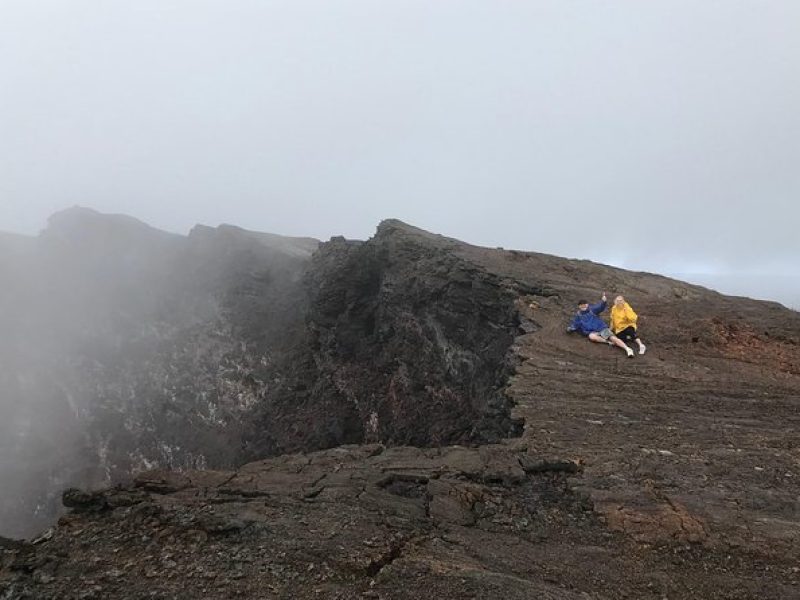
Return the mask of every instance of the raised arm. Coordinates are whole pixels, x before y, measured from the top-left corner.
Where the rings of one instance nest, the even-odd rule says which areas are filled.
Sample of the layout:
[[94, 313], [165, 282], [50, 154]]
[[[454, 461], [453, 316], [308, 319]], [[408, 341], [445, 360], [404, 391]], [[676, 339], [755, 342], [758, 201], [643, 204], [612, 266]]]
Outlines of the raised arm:
[[588, 309], [596, 315], [601, 314], [607, 307], [607, 302], [604, 298], [601, 302], [590, 306]]

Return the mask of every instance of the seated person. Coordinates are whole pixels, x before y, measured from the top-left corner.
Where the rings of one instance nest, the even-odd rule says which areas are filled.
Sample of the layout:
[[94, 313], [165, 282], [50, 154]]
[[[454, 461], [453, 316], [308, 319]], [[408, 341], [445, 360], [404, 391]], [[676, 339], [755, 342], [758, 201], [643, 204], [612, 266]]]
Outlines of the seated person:
[[607, 299], [604, 293], [600, 303], [590, 306], [588, 302], [584, 300], [579, 301], [578, 306], [578, 310], [567, 330], [569, 332], [577, 332], [586, 337], [593, 342], [604, 343], [617, 346], [625, 351], [628, 357], [633, 357], [634, 353], [632, 349], [627, 346], [624, 341], [615, 336], [609, 327], [599, 316], [607, 307]]
[[615, 299], [610, 314], [610, 327], [615, 336], [627, 343], [634, 341], [638, 344], [640, 356], [645, 353], [646, 347], [638, 335], [637, 328], [638, 315], [634, 312], [632, 308], [625, 300], [623, 296], [619, 295]]

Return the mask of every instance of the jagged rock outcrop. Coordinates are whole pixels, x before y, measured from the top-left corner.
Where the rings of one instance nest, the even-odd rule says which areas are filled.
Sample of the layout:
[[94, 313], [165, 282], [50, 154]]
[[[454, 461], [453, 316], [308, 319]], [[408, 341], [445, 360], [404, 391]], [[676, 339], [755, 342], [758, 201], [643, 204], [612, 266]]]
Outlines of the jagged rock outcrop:
[[[587, 527], [587, 537], [602, 537], [602, 529], [583, 498], [564, 491], [564, 475], [539, 470], [529, 475], [520, 464], [526, 453], [499, 447], [426, 449], [383, 447], [375, 444], [340, 448], [308, 455], [290, 455], [250, 464], [235, 472], [193, 471], [180, 474], [158, 471], [141, 474], [130, 489], [113, 489], [94, 494], [70, 492], [67, 501], [75, 508], [49, 536], [32, 546], [7, 552], [6, 593], [22, 599], [32, 593], [41, 599], [61, 597], [108, 597], [217, 598], [270, 596], [280, 598], [369, 598], [472, 597], [492, 591], [499, 598], [581, 598], [551, 583], [526, 581], [518, 576], [519, 566], [503, 547], [505, 537], [527, 545], [542, 536], [557, 533], [560, 519], [570, 518]], [[79, 557], [68, 549], [84, 544], [91, 555]]]
[[248, 464], [235, 471], [144, 472], [131, 485], [91, 493], [69, 490], [64, 496], [73, 511], [32, 543], [5, 547], [0, 575], [0, 598], [52, 599], [157, 597], [174, 599], [279, 598], [369, 598], [419, 600], [424, 598], [597, 599], [636, 598], [793, 598], [800, 581], [792, 554], [753, 553], [709, 539], [708, 525], [679, 504], [649, 510], [649, 517], [621, 507], [613, 518], [578, 486], [584, 480], [583, 467], [574, 460], [541, 458], [540, 451], [522, 444], [424, 449], [370, 444], [281, 457]]
[[510, 349], [521, 328], [516, 300], [523, 294], [536, 292], [533, 288], [497, 276], [452, 253], [453, 242], [395, 221], [384, 221], [369, 242], [353, 242], [338, 238], [322, 245], [313, 258], [305, 279], [308, 298], [305, 332], [287, 366], [285, 388], [268, 397], [261, 409], [264, 416], [256, 422], [253, 444], [255, 455], [320, 448], [346, 443], [376, 442], [425, 446], [453, 443], [486, 443], [520, 433], [521, 424], [510, 417], [512, 403], [503, 390], [515, 363]]

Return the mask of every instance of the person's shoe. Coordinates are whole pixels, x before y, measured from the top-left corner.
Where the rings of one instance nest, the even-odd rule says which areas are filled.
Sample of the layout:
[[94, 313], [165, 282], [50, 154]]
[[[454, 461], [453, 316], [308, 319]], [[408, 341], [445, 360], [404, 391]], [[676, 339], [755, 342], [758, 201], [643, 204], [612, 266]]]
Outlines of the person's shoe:
[[626, 350], [627, 356], [629, 357], [633, 357], [635, 356], [634, 352], [631, 348], [627, 347]]
[[643, 343], [639, 348], [639, 353], [640, 355], [644, 355], [646, 351], [646, 347]]

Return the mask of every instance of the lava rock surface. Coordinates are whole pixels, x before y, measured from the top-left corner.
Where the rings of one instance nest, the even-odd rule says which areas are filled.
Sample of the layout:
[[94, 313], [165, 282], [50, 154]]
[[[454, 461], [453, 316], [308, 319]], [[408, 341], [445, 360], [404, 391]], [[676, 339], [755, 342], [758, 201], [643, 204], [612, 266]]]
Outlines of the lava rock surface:
[[[235, 438], [240, 456], [292, 452], [217, 469], [173, 469], [166, 461], [117, 486], [66, 490], [63, 499], [70, 509], [55, 526], [23, 542], [1, 541], [0, 598], [78, 599], [355, 598], [750, 599], [793, 599], [800, 595], [800, 315], [777, 304], [730, 297], [667, 278], [539, 254], [478, 248], [389, 220], [367, 243], [333, 239], [305, 261], [283, 320], [292, 327], [274, 358], [237, 371], [237, 397], [253, 398]], [[647, 354], [629, 359], [620, 351], [564, 332], [577, 298], [598, 298], [601, 292], [624, 293], [639, 314]], [[270, 312], [249, 285], [221, 305], [243, 307], [227, 316], [232, 338], [250, 350], [270, 346], [259, 325]]]

